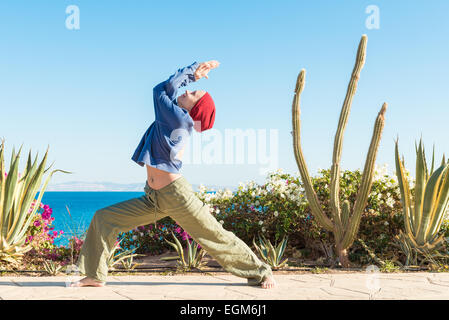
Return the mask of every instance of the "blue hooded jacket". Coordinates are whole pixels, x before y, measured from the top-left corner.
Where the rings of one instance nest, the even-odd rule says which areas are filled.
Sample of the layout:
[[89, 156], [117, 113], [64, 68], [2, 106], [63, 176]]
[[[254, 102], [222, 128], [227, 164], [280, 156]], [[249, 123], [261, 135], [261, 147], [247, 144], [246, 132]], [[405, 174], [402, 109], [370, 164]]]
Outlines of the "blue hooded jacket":
[[153, 97], [155, 112], [155, 120], [146, 131], [142, 137], [131, 159], [141, 166], [147, 165], [162, 170], [172, 173], [179, 173], [183, 162], [175, 157], [186, 144], [192, 132], [194, 122], [187, 110], [179, 107], [176, 100], [177, 96], [177, 90], [181, 87], [195, 81], [194, 73], [200, 64], [195, 62], [189, 66], [180, 69], [167, 80], [160, 83], [153, 88]]

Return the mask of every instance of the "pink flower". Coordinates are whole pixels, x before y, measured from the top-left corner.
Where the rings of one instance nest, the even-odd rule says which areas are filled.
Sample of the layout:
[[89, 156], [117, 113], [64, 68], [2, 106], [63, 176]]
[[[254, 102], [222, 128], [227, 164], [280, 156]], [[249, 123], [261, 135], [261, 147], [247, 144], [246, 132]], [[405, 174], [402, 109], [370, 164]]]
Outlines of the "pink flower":
[[183, 240], [192, 239], [190, 235], [185, 231], [181, 233], [181, 236]]
[[48, 220], [50, 218], [51, 214], [52, 213], [48, 213], [48, 211], [44, 211], [46, 212], [42, 213], [42, 218], [46, 220]]
[[39, 227], [41, 224], [39, 220], [35, 220], [37, 221], [34, 221], [34, 225], [35, 227]]
[[177, 227], [174, 231], [179, 234], [181, 232], [181, 228], [179, 227]]

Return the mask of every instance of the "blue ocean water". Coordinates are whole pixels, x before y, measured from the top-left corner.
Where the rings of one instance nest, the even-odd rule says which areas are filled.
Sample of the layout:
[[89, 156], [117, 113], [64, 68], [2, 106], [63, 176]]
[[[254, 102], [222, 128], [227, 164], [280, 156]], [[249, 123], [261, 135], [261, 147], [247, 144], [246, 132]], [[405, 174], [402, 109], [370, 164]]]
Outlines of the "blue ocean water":
[[[69, 238], [73, 235], [81, 236], [87, 229], [96, 211], [100, 209], [119, 202], [142, 196], [145, 192], [92, 192], [88, 191], [84, 192], [52, 191], [46, 191], [43, 196], [41, 202], [48, 205], [52, 208], [52, 215], [55, 219], [52, 224], [55, 231], [63, 230], [64, 234], [55, 240], [55, 245], [67, 245]], [[70, 211], [70, 216], [68, 211]]]

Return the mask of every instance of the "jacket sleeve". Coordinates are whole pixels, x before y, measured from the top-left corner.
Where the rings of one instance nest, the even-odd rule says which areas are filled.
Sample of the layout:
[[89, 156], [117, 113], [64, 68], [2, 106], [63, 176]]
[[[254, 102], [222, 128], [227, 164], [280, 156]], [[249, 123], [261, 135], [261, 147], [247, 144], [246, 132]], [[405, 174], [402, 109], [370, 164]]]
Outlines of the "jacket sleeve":
[[194, 74], [199, 65], [196, 61], [192, 65], [179, 69], [167, 80], [160, 83], [153, 88], [153, 96], [156, 120], [157, 120], [171, 127], [178, 127], [182, 126], [182, 123], [188, 113], [188, 111], [178, 106], [176, 101], [178, 88], [185, 86], [190, 83], [195, 81]]

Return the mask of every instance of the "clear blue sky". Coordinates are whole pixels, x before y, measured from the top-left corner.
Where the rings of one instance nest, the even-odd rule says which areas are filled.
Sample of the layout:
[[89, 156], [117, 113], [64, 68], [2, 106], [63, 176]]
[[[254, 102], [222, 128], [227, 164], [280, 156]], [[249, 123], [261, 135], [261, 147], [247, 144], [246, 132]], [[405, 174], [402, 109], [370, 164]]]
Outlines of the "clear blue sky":
[[[5, 137], [9, 154], [13, 145], [42, 154], [50, 144], [49, 163], [55, 160], [55, 168], [76, 172], [71, 175], [55, 174], [52, 183], [73, 181], [133, 183], [146, 181], [145, 170], [130, 159], [142, 135], [154, 119], [151, 88], [178, 69], [194, 62], [215, 59], [221, 62], [220, 68], [212, 71], [208, 80], [202, 79], [187, 88], [208, 90], [215, 99], [217, 110], [215, 128], [224, 134], [224, 129], [277, 129], [279, 133], [279, 167], [292, 174], [298, 171], [293, 153], [291, 130], [291, 105], [297, 73], [304, 67], [307, 71], [307, 82], [302, 98], [302, 146], [310, 172], [315, 175], [317, 168], [330, 168], [335, 131], [361, 34], [368, 34], [367, 60], [360, 79], [344, 138], [342, 169], [363, 168], [375, 118], [384, 100], [389, 104], [384, 131], [377, 159], [379, 165], [386, 163], [394, 170], [394, 138], [398, 136], [408, 169], [414, 170], [414, 143], [422, 135], [428, 151], [435, 142], [438, 161], [444, 152], [449, 155], [448, 122], [449, 116], [448, 1], [266, 1], [53, 1], [5, 1], [0, 2], [0, 96], [1, 116], [0, 137]], [[183, 165], [182, 172], [192, 184], [234, 185], [249, 180], [264, 181], [257, 164], [205, 165]], [[80, 30], [68, 30], [65, 25], [67, 5], [77, 5], [80, 10]], [[380, 29], [367, 29], [365, 21], [369, 15], [364, 11], [369, 4], [379, 6]]]

